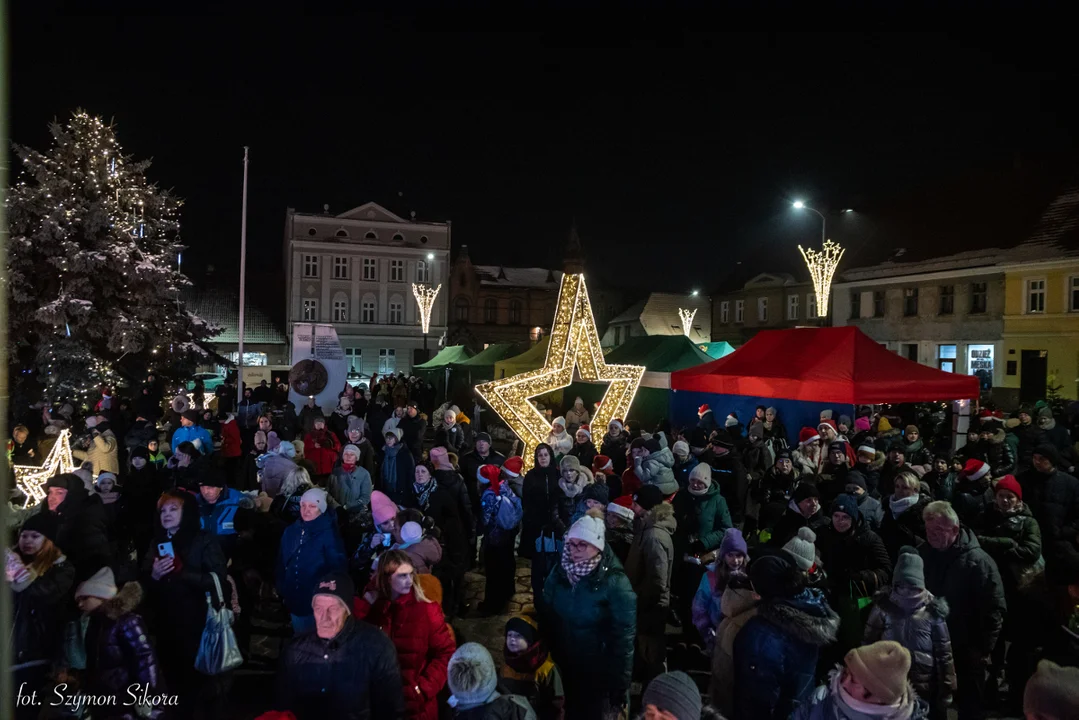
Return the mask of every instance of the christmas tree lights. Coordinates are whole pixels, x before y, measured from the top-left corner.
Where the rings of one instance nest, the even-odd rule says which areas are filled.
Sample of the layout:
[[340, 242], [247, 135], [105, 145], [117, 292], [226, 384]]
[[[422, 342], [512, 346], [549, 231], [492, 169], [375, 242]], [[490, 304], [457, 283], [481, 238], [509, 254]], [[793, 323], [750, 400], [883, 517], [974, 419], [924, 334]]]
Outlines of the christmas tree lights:
[[45, 486], [48, 480], [58, 474], [69, 473], [76, 468], [72, 457], [69, 438], [71, 432], [63, 428], [41, 467], [15, 465], [13, 469], [17, 488], [22, 491], [26, 499], [23, 507], [32, 507], [44, 500], [47, 494]]
[[441, 283], [433, 288], [427, 285], [412, 283], [412, 291], [416, 300], [420, 314], [422, 332], [425, 334], [429, 333], [430, 321], [434, 303], [437, 296], [441, 288]]
[[685, 337], [689, 337], [692, 327], [692, 322], [698, 309], [695, 308], [691, 310], [687, 309], [679, 308], [678, 313]]
[[828, 240], [824, 243], [821, 251], [803, 249], [801, 245], [798, 246], [810, 273], [816, 296], [816, 308], [818, 317], [822, 318], [826, 317], [830, 292], [830, 288], [835, 271], [845, 251], [838, 243]]
[[521, 453], [526, 469], [532, 466], [536, 445], [545, 442], [552, 426], [528, 399], [567, 386], [572, 382], [575, 367], [583, 380], [607, 382], [609, 386], [593, 418], [592, 427], [606, 428], [612, 418], [625, 418], [645, 370], [642, 366], [605, 364], [583, 274], [563, 274], [545, 363], [542, 368], [476, 386], [477, 392], [521, 439], [524, 447]]

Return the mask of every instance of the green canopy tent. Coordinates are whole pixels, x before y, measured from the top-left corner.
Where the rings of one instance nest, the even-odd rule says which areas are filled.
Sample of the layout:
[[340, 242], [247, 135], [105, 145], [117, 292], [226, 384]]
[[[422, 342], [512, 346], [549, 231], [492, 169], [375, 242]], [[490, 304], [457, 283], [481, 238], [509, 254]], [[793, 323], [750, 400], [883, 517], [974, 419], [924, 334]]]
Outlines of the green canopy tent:
[[436, 398], [443, 398], [447, 396], [447, 390], [449, 381], [450, 365], [455, 362], [462, 362], [470, 358], [471, 354], [462, 344], [444, 347], [435, 357], [424, 363], [413, 366], [413, 371], [435, 386]]
[[701, 343], [696, 346], [713, 359], [718, 359], [730, 354], [736, 349], [726, 341], [716, 341], [718, 342]]
[[544, 365], [550, 340], [548, 335], [539, 342], [521, 354], [495, 362], [494, 369], [494, 379], [509, 377], [531, 370], [538, 369]]
[[467, 379], [468, 384], [472, 385], [491, 380], [495, 378], [495, 366], [497, 362], [515, 355], [519, 345], [515, 343], [494, 343], [467, 360], [452, 363], [452, 368], [455, 372], [461, 370]]

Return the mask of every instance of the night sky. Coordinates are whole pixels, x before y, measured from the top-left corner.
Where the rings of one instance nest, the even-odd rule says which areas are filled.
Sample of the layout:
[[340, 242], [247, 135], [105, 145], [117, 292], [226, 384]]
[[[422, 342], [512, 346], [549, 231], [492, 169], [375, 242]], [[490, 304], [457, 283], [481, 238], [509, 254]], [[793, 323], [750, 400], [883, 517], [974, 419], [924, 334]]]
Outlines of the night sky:
[[603, 283], [648, 289], [713, 291], [760, 270], [800, 271], [796, 244], [819, 243], [819, 219], [789, 209], [795, 196], [833, 215], [830, 234], [852, 246], [852, 261], [900, 244], [914, 252], [1016, 240], [1053, 189], [1076, 168], [1075, 116], [1068, 107], [1078, 74], [1064, 43], [984, 36], [773, 34], [703, 36], [644, 26], [618, 33], [445, 33], [433, 19], [423, 24], [378, 17], [295, 19], [271, 27], [224, 18], [111, 18], [15, 13], [12, 28], [11, 132], [16, 142], [45, 146], [47, 122], [78, 107], [115, 119], [125, 152], [155, 159], [149, 176], [185, 198], [183, 239], [190, 247], [184, 264], [229, 268], [238, 262], [242, 145], [251, 145], [249, 258], [256, 273], [279, 271], [285, 209], [342, 212], [371, 199], [426, 220], [452, 220], [454, 245], [468, 244], [473, 261], [559, 267], [561, 246], [574, 219], [584, 241], [590, 274]]

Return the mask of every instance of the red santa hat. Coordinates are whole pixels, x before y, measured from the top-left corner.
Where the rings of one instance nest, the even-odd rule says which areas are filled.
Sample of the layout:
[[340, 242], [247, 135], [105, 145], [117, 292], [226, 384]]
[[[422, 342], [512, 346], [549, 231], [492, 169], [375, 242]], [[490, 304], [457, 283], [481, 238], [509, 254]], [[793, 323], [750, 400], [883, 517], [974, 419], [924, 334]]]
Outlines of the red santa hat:
[[966, 463], [961, 474], [968, 479], [977, 480], [987, 475], [990, 471], [990, 466], [983, 461], [971, 457]]
[[634, 520], [635, 516], [632, 507], [633, 500], [632, 495], [624, 495], [614, 500], [608, 504], [607, 509], [608, 514], [614, 514], [630, 522]]
[[512, 456], [504, 461], [502, 468], [503, 472], [510, 477], [519, 477], [523, 469], [523, 458], [520, 456]]
[[618, 431], [622, 431], [625, 427], [621, 418], [612, 418], [608, 424], [608, 429], [612, 425], [617, 427]]
[[699, 406], [698, 413], [699, 416], [711, 410], [708, 404], [703, 404]]
[[578, 428], [576, 432], [579, 433], [584, 432], [590, 441], [592, 438], [590, 428], [588, 424], [581, 424]]
[[605, 471], [613, 471], [613, 464], [611, 458], [601, 454], [596, 456], [593, 461], [592, 468], [593, 473]]
[[835, 421], [830, 418], [820, 420], [818, 427], [818, 431], [822, 426], [830, 426], [832, 430], [838, 433], [838, 429]]
[[803, 427], [799, 434], [799, 445], [803, 446], [819, 440], [820, 436], [818, 432], [812, 428], [808, 427]]

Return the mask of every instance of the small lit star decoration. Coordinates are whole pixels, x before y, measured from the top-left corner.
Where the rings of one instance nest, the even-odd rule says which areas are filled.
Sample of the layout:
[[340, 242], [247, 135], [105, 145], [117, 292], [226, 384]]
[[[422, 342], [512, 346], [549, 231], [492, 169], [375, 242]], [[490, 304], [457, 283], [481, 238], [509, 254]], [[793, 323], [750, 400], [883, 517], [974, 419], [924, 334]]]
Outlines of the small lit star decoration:
[[823, 244], [821, 252], [811, 249], [807, 251], [798, 245], [810, 273], [815, 292], [817, 315], [822, 318], [827, 315], [828, 302], [833, 275], [845, 251], [838, 243], [828, 240]]
[[412, 291], [417, 302], [420, 313], [422, 332], [426, 335], [429, 330], [432, 311], [435, 300], [441, 288], [441, 283], [432, 289], [430, 286], [414, 283], [412, 285]]
[[678, 313], [685, 336], [689, 338], [692, 327], [692, 322], [698, 309], [695, 308], [691, 310], [687, 309], [679, 308]]
[[592, 427], [606, 428], [612, 418], [626, 418], [645, 369], [642, 365], [609, 365], [605, 363], [583, 275], [566, 273], [562, 278], [545, 364], [541, 368], [476, 386], [476, 391], [507, 424], [524, 444], [521, 455], [526, 470], [533, 465], [535, 447], [546, 440], [552, 426], [528, 399], [568, 386], [572, 382], [575, 367], [583, 380], [609, 382], [609, 386], [592, 421]]
[[32, 507], [46, 498], [45, 484], [48, 480], [58, 474], [74, 472], [75, 465], [71, 452], [69, 440], [70, 430], [64, 429], [60, 433], [53, 447], [46, 457], [42, 466], [29, 466], [15, 465], [14, 470], [16, 486], [27, 496], [23, 507]]

